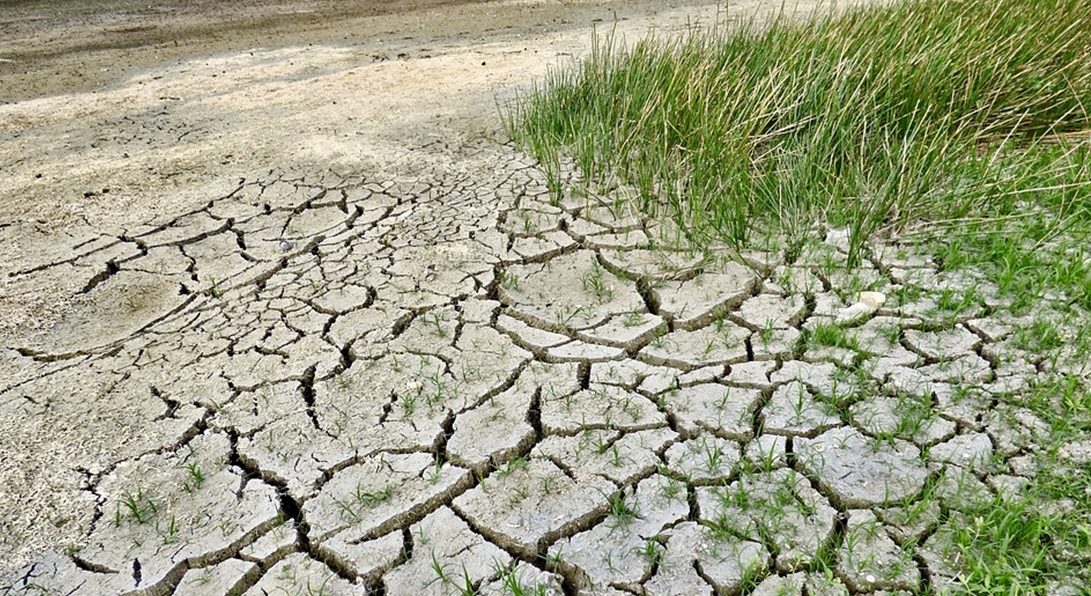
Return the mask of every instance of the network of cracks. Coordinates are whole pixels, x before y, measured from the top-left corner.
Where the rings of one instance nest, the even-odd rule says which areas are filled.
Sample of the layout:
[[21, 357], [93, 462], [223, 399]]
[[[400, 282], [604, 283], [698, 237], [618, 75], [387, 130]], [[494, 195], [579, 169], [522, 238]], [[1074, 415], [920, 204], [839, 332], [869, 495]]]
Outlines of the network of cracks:
[[[615, 197], [568, 196], [553, 202], [539, 169], [509, 147], [482, 147], [495, 167], [487, 170], [450, 168], [392, 180], [275, 171], [243, 180], [234, 192], [166, 223], [87, 240], [61, 257], [11, 274], [29, 277], [62, 265], [85, 275], [87, 298], [112, 297], [142, 323], [117, 337], [57, 351], [40, 346], [19, 348], [32, 371], [4, 388], [0, 401], [24, 408], [27, 416], [50, 416], [50, 395], [93, 390], [115, 399], [116, 417], [87, 417], [83, 425], [130, 424], [123, 448], [81, 463], [83, 536], [68, 549], [45, 554], [0, 584], [0, 594], [263, 594], [916, 594], [957, 588], [959, 563], [951, 537], [969, 507], [1018, 490], [1035, 475], [1035, 438], [1046, 424], [1012, 399], [1052, 366], [1019, 345], [1012, 320], [993, 316], [992, 297], [979, 280], [941, 272], [931, 260], [896, 245], [873, 246], [865, 266], [845, 270], [845, 245], [838, 233], [786, 257], [783, 251], [688, 251], [671, 224], [635, 216]], [[882, 291], [888, 299], [879, 309], [851, 310], [860, 290]], [[971, 289], [986, 297], [968, 308], [950, 306]]]

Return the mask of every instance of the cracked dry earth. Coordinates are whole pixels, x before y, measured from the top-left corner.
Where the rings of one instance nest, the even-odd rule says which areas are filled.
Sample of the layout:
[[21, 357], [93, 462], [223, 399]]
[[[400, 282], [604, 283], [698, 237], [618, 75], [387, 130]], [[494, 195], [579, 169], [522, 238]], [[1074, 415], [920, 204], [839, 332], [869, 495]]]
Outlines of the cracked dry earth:
[[[552, 205], [540, 170], [512, 148], [480, 142], [493, 170], [461, 172], [450, 166], [400, 179], [281, 173], [259, 176], [164, 225], [83, 240], [68, 257], [32, 269], [99, 263], [83, 289], [109, 308], [149, 314], [94, 348], [48, 351], [22, 347], [25, 370], [3, 393], [5, 406], [39, 418], [61, 409], [37, 396], [83, 402], [53, 424], [128, 424], [130, 435], [118, 450], [75, 468], [77, 489], [64, 505], [82, 534], [68, 551], [39, 556], [0, 587], [4, 593], [272, 594], [498, 594], [537, 589], [553, 594], [728, 594], [753, 581], [754, 594], [903, 594], [942, 589], [955, 575], [947, 540], [959, 508], [1021, 485], [1040, 422], [1029, 411], [998, 404], [989, 394], [1020, 391], [1038, 371], [1010, 342], [1011, 326], [976, 308], [952, 318], [928, 298], [904, 299], [912, 286], [963, 288], [968, 279], [938, 277], [928, 259], [879, 248], [871, 266], [851, 273], [827, 266], [843, 256], [836, 236], [789, 265], [766, 253], [734, 259], [663, 249], [669, 227], [620, 212], [612, 198], [569, 198]], [[839, 288], [855, 284], [903, 297], [848, 321]], [[807, 333], [840, 324], [851, 341], [838, 346], [802, 341]], [[833, 562], [834, 575], [812, 572], [819, 557]], [[94, 403], [120, 404], [124, 412], [101, 412]]]
[[[958, 569], [950, 538], [965, 508], [1017, 490], [1035, 475], [1036, 438], [1048, 425], [1009, 399], [1058, 366], [1022, 349], [1014, 322], [983, 280], [945, 272], [907, 246], [875, 246], [866, 267], [847, 272], [843, 238], [835, 232], [801, 254], [676, 251], [677, 229], [627, 212], [624, 197], [571, 195], [552, 202], [541, 170], [513, 147], [481, 139], [433, 149], [398, 173], [269, 167], [149, 224], [72, 237], [66, 245], [4, 273], [17, 283], [43, 275], [75, 279], [81, 303], [36, 340], [5, 341], [0, 405], [7, 436], [0, 534], [21, 568], [0, 579], [0, 594], [648, 594], [916, 594], [955, 585]], [[877, 310], [852, 305], [861, 289], [883, 292], [888, 298]], [[984, 302], [952, 311], [949, 298], [975, 292]], [[1087, 462], [1088, 446], [1072, 445], [1066, 458]], [[61, 470], [42, 470], [48, 461], [68, 462]], [[33, 548], [35, 534], [56, 549]]]

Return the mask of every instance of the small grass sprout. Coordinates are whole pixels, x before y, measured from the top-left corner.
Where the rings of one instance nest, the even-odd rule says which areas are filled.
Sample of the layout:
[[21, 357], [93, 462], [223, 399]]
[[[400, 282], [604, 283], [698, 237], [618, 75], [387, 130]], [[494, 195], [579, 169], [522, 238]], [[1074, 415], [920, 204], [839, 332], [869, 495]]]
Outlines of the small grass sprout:
[[187, 473], [187, 477], [183, 484], [183, 489], [187, 492], [193, 492], [201, 488], [205, 481], [205, 476], [200, 467], [199, 462], [192, 461], [182, 465]]
[[581, 279], [583, 290], [593, 295], [599, 303], [610, 301], [613, 297], [613, 287], [605, 277], [606, 271], [594, 256], [591, 259], [591, 271], [584, 275]]
[[629, 502], [623, 490], [612, 493], [608, 498], [608, 514], [614, 520], [617, 525], [626, 525], [636, 519], [641, 518], [638, 508]]
[[143, 489], [139, 488], [136, 493], [126, 491], [117, 505], [115, 516], [115, 525], [120, 526], [123, 519], [142, 525], [148, 523], [157, 512], [159, 507]]

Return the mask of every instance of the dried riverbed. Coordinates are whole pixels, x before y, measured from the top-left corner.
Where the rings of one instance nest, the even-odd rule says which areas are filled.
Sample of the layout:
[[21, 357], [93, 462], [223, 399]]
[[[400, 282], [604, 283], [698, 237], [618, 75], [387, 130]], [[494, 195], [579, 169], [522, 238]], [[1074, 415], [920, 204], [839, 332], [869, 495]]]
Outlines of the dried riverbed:
[[[21, 86], [0, 109], [0, 305], [0, 421], [1, 593], [272, 594], [580, 593], [585, 594], [776, 594], [941, 593], [959, 574], [951, 537], [973, 506], [1017, 491], [1039, 472], [1036, 456], [1049, 424], [1019, 399], [1057, 371], [1085, 374], [1063, 347], [1046, 356], [1027, 344], [1031, 318], [1015, 319], [986, 281], [945, 271], [909, 246], [876, 246], [866, 267], [845, 271], [844, 237], [836, 231], [788, 262], [781, 250], [693, 253], [673, 243], [678, 231], [627, 211], [623, 197], [571, 195], [554, 202], [536, 165], [504, 141], [494, 105], [557, 63], [587, 50], [591, 24], [608, 23], [629, 36], [715, 19], [712, 4], [653, 10], [659, 3], [506, 3], [425, 7], [399, 14], [346, 16], [337, 26], [269, 25], [220, 46], [194, 33], [168, 58], [146, 56], [156, 48], [83, 50], [99, 69], [132, 50], [132, 65], [71, 88]], [[1091, 448], [1085, 441], [1064, 446], [1060, 462], [1086, 466]], [[64, 70], [75, 57], [42, 53], [34, 64]], [[476, 40], [459, 32], [490, 19], [504, 25]], [[883, 293], [881, 304], [852, 306], [864, 289]], [[371, 31], [365, 41], [336, 44], [336, 34]], [[402, 34], [412, 22], [428, 33]]]

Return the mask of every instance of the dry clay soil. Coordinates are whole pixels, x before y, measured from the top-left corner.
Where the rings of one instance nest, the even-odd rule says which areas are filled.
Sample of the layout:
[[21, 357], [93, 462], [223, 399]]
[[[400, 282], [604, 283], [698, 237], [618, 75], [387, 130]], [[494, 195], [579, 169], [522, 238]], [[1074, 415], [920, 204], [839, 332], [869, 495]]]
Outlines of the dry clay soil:
[[38, 332], [48, 332], [76, 306], [87, 280], [61, 268], [30, 280], [6, 274], [35, 269], [62, 259], [83, 238], [162, 224], [229, 193], [259, 172], [362, 174], [374, 179], [448, 163], [471, 164], [475, 151], [463, 148], [480, 141], [507, 142], [497, 107], [556, 67], [586, 53], [594, 33], [635, 38], [762, 12], [762, 2], [733, 4], [728, 18], [721, 7], [707, 1], [550, 1], [518, 0], [472, 3], [432, 0], [385, 2], [205, 2], [4, 2], [0, 19], [0, 265], [6, 273], [0, 283], [0, 329], [7, 348]]
[[[700, 258], [660, 246], [671, 227], [581, 195], [551, 201], [542, 173], [506, 139], [499, 108], [558, 66], [588, 53], [594, 32], [631, 39], [760, 14], [780, 3], [732, 3], [729, 12], [711, 2], [505, 0], [479, 3], [193, 2], [0, 2], [0, 593], [165, 594], [343, 594], [504, 593], [537, 586], [545, 593], [662, 594], [734, 593], [756, 579], [756, 594], [934, 593], [957, 577], [944, 544], [961, 505], [1017, 487], [1033, 476], [1034, 436], [1044, 424], [1033, 413], [994, 399], [1026, 390], [1041, 371], [987, 310], [938, 319], [928, 300], [863, 306], [834, 291], [855, 281], [893, 295], [909, 286], [970, 283], [941, 277], [927, 258], [881, 250], [861, 272], [822, 273], [818, 264], [844, 258], [843, 239], [835, 235], [793, 264], [755, 253], [743, 259]], [[861, 350], [801, 343], [806, 331], [843, 323]], [[851, 406], [830, 409], [848, 369], [863, 370]], [[1065, 457], [1085, 462], [1091, 449], [1085, 442]], [[906, 519], [905, 504], [921, 504], [924, 518]], [[906, 409], [919, 396], [928, 408]]]
[[[651, 31], [673, 31], [715, 19], [719, 10], [712, 2], [604, 1], [513, 1], [470, 3], [434, 0], [351, 2], [4, 2], [0, 11], [0, 360], [0, 391], [26, 382], [39, 366], [24, 353], [69, 354], [111, 344], [173, 310], [179, 289], [137, 284], [100, 297], [89, 291], [106, 264], [124, 256], [100, 253], [91, 264], [71, 260], [105, 238], [138, 235], [231, 194], [244, 182], [331, 174], [377, 181], [492, 169], [499, 158], [495, 148], [507, 141], [496, 107], [555, 67], [587, 52], [594, 29], [637, 37]], [[77, 411], [29, 416], [11, 403], [7, 393], [2, 417], [7, 431], [0, 441], [0, 535], [3, 541], [0, 572], [25, 564], [28, 554], [75, 540], [88, 513], [80, 499], [81, 469], [95, 469], [90, 460], [115, 460], [134, 432], [124, 394], [76, 407]], [[92, 410], [102, 425], [83, 419]]]

